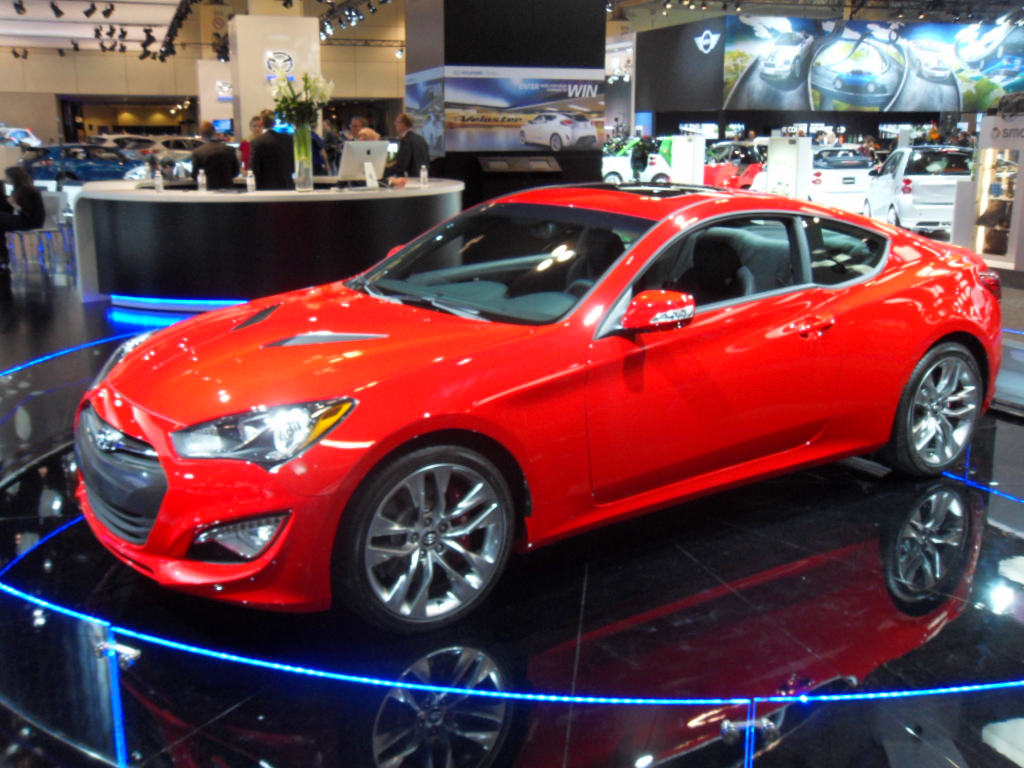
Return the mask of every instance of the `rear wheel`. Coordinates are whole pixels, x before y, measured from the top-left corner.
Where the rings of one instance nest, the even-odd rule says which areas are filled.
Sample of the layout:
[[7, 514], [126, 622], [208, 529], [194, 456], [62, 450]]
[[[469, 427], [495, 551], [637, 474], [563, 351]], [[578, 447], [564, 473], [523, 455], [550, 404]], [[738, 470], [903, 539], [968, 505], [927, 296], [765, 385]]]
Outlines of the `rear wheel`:
[[891, 206], [888, 210], [886, 216], [886, 221], [890, 224], [897, 227], [901, 226], [900, 219], [898, 214], [895, 208]]
[[866, 199], [863, 208], [863, 215], [871, 219], [872, 215], [870, 204]]
[[883, 453], [883, 458], [893, 467], [911, 476], [926, 477], [939, 475], [954, 464], [963, 454], [972, 437], [979, 416], [983, 397], [981, 379], [977, 363], [969, 351], [958, 343], [950, 342], [936, 346], [925, 355], [915, 368], [901, 397], [890, 441]]
[[556, 152], [561, 150], [563, 146], [563, 142], [561, 136], [557, 134], [553, 134], [550, 139], [550, 148]]
[[503, 475], [485, 458], [476, 452], [455, 446], [437, 446], [418, 450], [380, 466], [354, 495], [343, 516], [335, 547], [335, 581], [338, 593], [350, 607], [368, 621], [388, 629], [406, 632], [423, 631], [453, 623], [477, 607], [493, 588], [507, 562], [515, 529], [513, 501]]
[[521, 143], [525, 145], [527, 143], [527, 139], [525, 131], [520, 131], [519, 135]]
[[653, 177], [652, 182], [658, 184], [663, 184], [668, 183], [670, 179], [669, 179], [668, 175], [661, 173]]
[[621, 184], [623, 180], [620, 174], [612, 172], [605, 175], [603, 180], [607, 183], [612, 184]]

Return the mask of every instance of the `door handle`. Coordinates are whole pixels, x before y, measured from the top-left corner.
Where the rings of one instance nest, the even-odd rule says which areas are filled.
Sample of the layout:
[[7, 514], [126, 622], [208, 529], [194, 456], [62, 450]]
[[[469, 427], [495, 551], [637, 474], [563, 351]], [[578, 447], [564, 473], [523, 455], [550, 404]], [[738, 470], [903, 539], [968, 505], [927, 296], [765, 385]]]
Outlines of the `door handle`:
[[804, 318], [791, 324], [790, 329], [795, 331], [803, 338], [820, 337], [823, 333], [834, 325], [835, 321], [834, 317], [830, 316], [826, 317], [812, 316], [813, 317]]

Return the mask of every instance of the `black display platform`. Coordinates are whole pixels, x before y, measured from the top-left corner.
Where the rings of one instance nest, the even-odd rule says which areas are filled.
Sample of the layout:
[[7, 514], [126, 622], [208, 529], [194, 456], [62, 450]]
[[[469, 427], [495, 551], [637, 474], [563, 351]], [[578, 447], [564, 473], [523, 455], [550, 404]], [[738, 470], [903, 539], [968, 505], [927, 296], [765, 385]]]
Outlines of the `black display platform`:
[[75, 397], [109, 348], [99, 345], [0, 377], [0, 450], [49, 446], [0, 490], [0, 765], [247, 766], [480, 766], [915, 766], [1013, 766], [1024, 751], [1024, 574], [1024, 421], [994, 415], [984, 418], [965, 466], [946, 478], [920, 483], [897, 479], [867, 460], [853, 460], [781, 477], [683, 505], [517, 557], [484, 608], [457, 627], [410, 639], [369, 628], [341, 607], [322, 614], [282, 615], [223, 605], [164, 590], [114, 559], [93, 538], [71, 499], [62, 452]]

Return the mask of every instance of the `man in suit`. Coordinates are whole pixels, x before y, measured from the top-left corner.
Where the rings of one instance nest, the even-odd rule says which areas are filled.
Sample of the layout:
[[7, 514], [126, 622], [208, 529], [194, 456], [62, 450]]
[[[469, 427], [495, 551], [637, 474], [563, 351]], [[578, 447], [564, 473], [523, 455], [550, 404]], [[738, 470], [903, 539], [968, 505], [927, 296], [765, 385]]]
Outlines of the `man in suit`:
[[402, 177], [411, 176], [418, 178], [421, 166], [429, 164], [429, 149], [425, 139], [412, 131], [413, 121], [410, 115], [403, 112], [396, 119], [394, 125], [400, 137], [397, 153], [394, 162], [387, 167], [384, 177]]
[[257, 190], [294, 190], [293, 176], [294, 166], [293, 139], [291, 135], [275, 131], [276, 117], [272, 110], [264, 110], [261, 114], [261, 119], [264, 130], [262, 134], [252, 140], [250, 147], [250, 163], [255, 179]]
[[240, 161], [234, 149], [218, 139], [213, 123], [205, 120], [200, 127], [200, 135], [205, 142], [192, 153], [192, 178], [196, 179], [200, 170], [205, 171], [208, 190], [233, 188], [233, 180], [240, 172]]

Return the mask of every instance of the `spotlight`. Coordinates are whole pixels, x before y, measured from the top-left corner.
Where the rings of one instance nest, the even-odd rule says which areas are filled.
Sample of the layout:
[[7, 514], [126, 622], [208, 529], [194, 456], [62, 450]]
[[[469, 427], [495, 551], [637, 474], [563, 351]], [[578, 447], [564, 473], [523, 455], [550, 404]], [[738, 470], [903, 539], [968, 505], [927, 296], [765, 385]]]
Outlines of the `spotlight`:
[[100, 39], [102, 35], [102, 28], [98, 26], [94, 28], [94, 35], [95, 39]]
[[702, 11], [706, 11], [707, 9], [707, 5], [706, 1], [703, 1], [701, 5], [701, 9]]
[[118, 47], [118, 52], [123, 53], [127, 52], [126, 51], [126, 47], [124, 43], [122, 41]]
[[57, 50], [59, 57], [64, 57], [67, 55], [66, 54], [64, 50], [65, 49], [59, 48]]
[[61, 18], [65, 13], [57, 6], [56, 2], [51, 1], [50, 6], [51, 10], [56, 18]]
[[22, 60], [23, 59], [27, 59], [29, 54], [27, 50], [27, 48], [23, 48], [21, 55]]
[[356, 16], [360, 22], [364, 21], [365, 17], [361, 10], [357, 9], [356, 10]]
[[606, 12], [608, 13], [612, 13], [613, 11], [613, 5], [612, 0], [607, 0], [606, 5]]
[[919, 20], [923, 20], [924, 19], [926, 15], [924, 11], [921, 11], [919, 14], [918, 18]]
[[78, 41], [76, 40], [72, 40], [71, 42], [70, 40], [73, 50], [76, 51], [76, 52], [80, 50]]
[[667, 11], [671, 9], [672, 5], [671, 0], [665, 0], [664, 5], [664, 10]]
[[26, 7], [24, 4], [23, 0], [16, 0], [13, 4], [14, 9], [18, 15], [25, 15], [27, 11]]
[[113, 3], [110, 3], [101, 13], [104, 18], [109, 18], [114, 13], [115, 7]]
[[116, 34], [116, 30], [114, 26], [110, 25], [106, 33], [108, 38], [112, 38]]
[[283, 6], [285, 9], [289, 9], [293, 7], [293, 0], [283, 0]]
[[728, 8], [728, 3], [723, 1], [722, 5], [722, 9], [721, 7], [722, 12], [727, 12]]
[[396, 52], [396, 58], [402, 59], [404, 56], [404, 48], [399, 48]]
[[90, 18], [96, 13], [97, 9], [95, 2], [91, 2], [90, 5], [83, 13], [86, 18]]
[[12, 49], [11, 53], [14, 58], [17, 59], [21, 58], [20, 54], [14, 49]]
[[126, 39], [128, 32], [125, 27], [121, 27], [118, 36], [118, 40], [122, 41]]
[[367, 5], [367, 8], [371, 15], [376, 13], [377, 12], [377, 8], [376, 8], [371, 0]]

